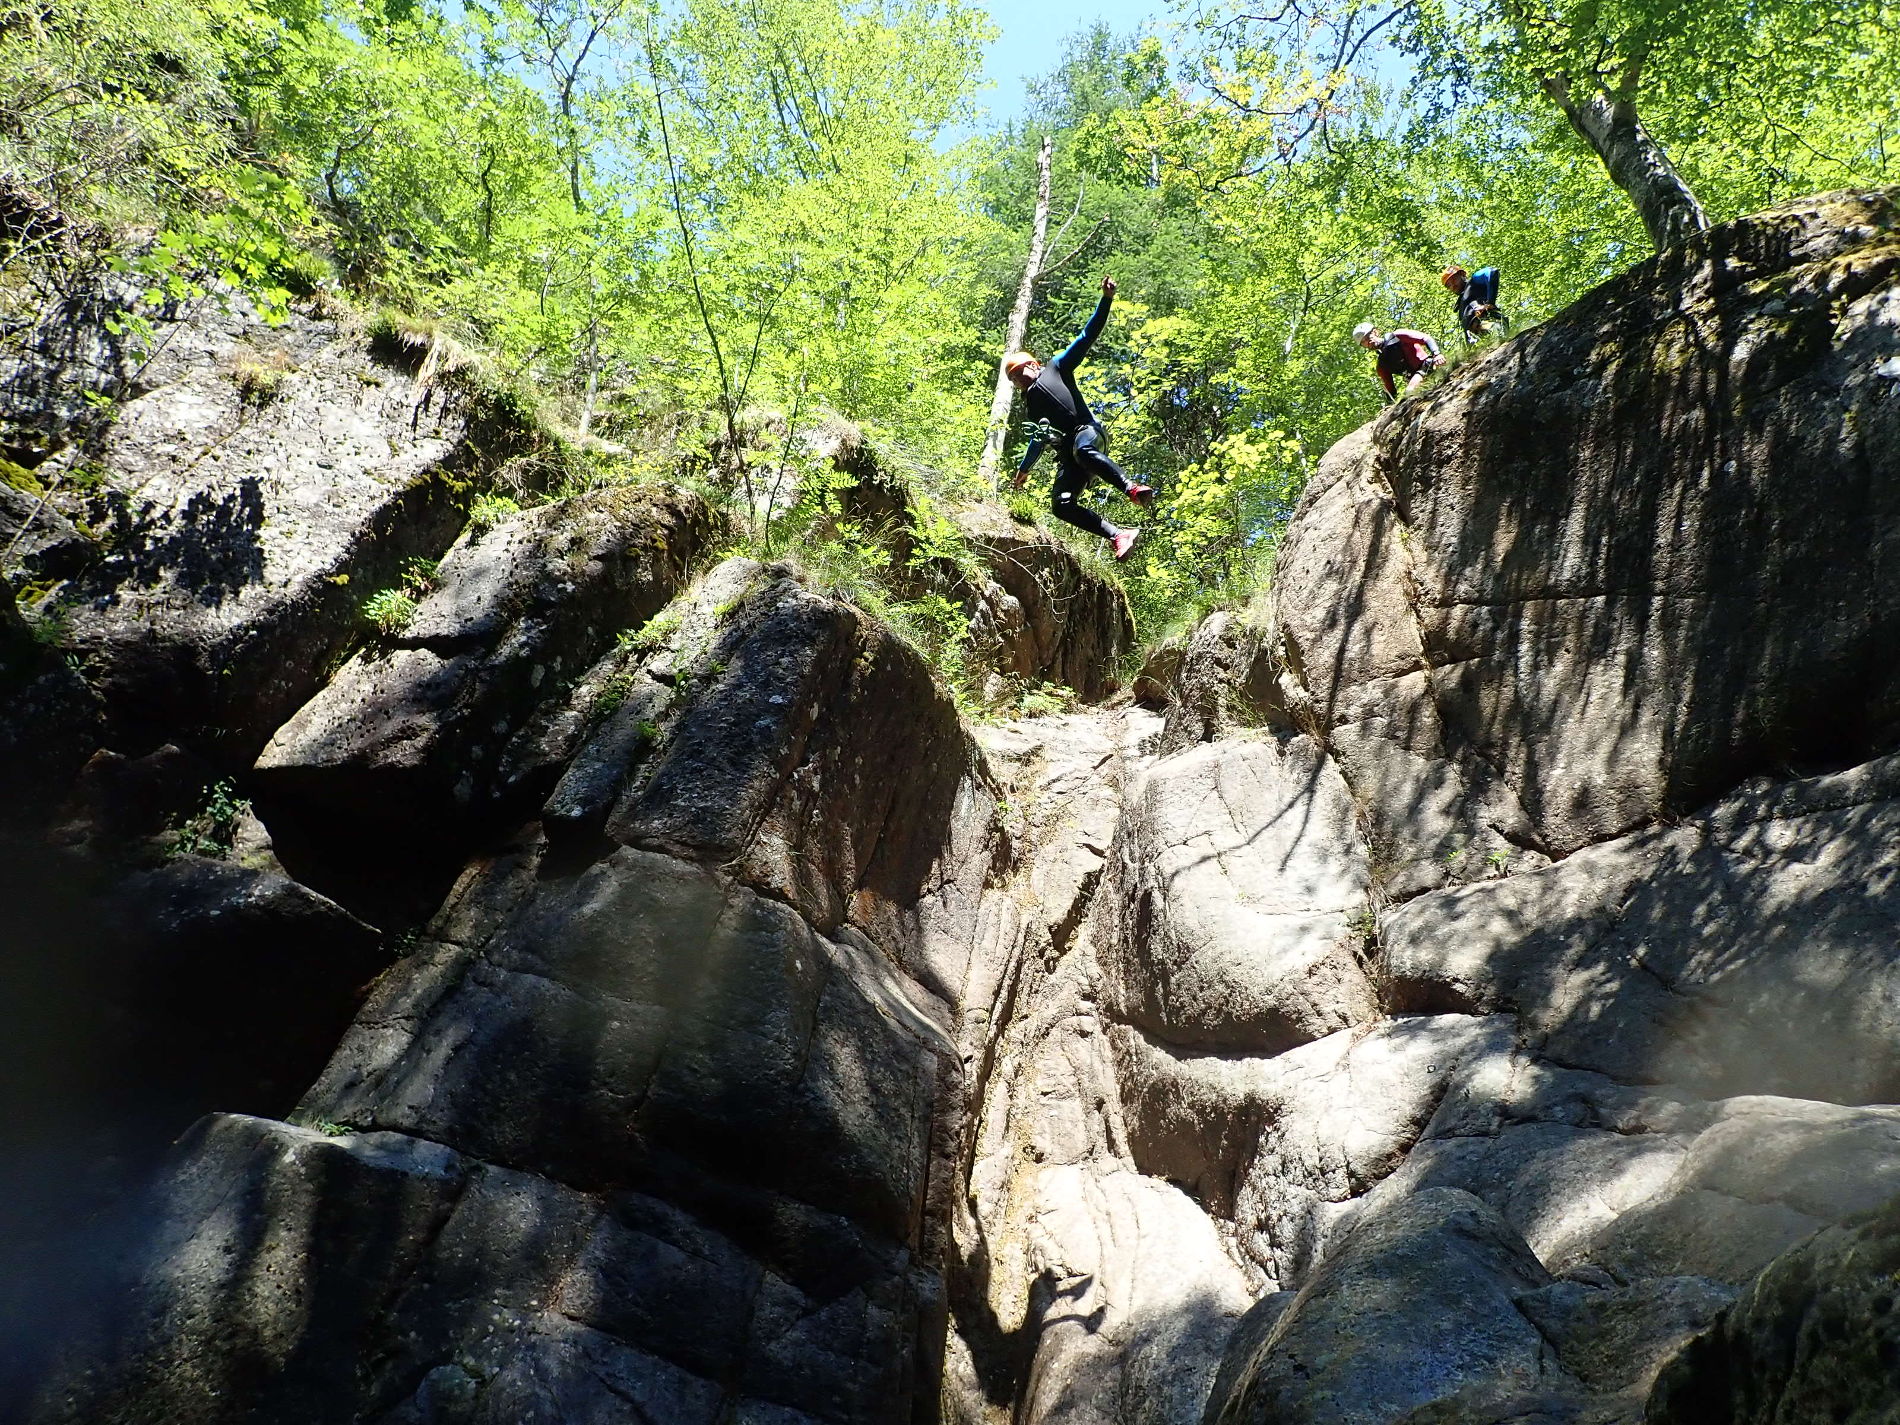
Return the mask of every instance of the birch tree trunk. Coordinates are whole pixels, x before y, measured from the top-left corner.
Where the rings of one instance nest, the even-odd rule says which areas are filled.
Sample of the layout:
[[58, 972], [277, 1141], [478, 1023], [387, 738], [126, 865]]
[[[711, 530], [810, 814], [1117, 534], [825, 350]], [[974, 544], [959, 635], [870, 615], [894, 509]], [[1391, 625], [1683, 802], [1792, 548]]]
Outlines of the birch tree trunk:
[[[1046, 255], [1045, 246], [1050, 199], [1052, 138], [1044, 135], [1038, 158], [1038, 186], [1032, 237], [1027, 263], [1007, 325], [1004, 354], [1020, 349], [1025, 338], [1028, 316], [1035, 288]], [[994, 483], [1000, 462], [1014, 390], [999, 360], [998, 374], [977, 476], [987, 486]]]
[[1611, 177], [1635, 205], [1655, 250], [1662, 250], [1708, 228], [1709, 221], [1697, 198], [1638, 118], [1633, 95], [1638, 64], [1634, 64], [1615, 95], [1598, 91], [1579, 103], [1562, 77], [1545, 75], [1541, 85], [1599, 157]]

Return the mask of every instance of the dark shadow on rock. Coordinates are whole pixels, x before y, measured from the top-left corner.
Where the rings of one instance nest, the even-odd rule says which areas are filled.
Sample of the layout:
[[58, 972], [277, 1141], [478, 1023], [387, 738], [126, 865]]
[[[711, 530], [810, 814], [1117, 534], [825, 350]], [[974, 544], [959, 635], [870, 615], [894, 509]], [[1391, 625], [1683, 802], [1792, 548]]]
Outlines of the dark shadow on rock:
[[265, 565], [259, 535], [266, 517], [259, 476], [245, 476], [228, 492], [195, 491], [178, 512], [162, 511], [152, 518], [134, 518], [114, 542], [111, 558], [113, 586], [151, 589], [166, 581], [176, 584], [200, 604], [216, 609], [246, 586], [262, 581]]

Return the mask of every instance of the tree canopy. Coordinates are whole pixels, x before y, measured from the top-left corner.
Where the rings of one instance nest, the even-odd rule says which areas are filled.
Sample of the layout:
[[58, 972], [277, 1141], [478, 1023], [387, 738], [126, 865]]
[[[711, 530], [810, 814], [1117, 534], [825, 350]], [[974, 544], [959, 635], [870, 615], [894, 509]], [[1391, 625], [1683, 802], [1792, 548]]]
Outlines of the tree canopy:
[[1107, 273], [1123, 293], [1084, 378], [1122, 464], [1164, 493], [1141, 553], [1121, 573], [1145, 632], [1156, 635], [1211, 601], [1242, 599], [1269, 568], [1276, 535], [1323, 450], [1378, 409], [1367, 358], [1348, 338], [1356, 321], [1453, 331], [1440, 267], [1496, 265], [1520, 329], [1662, 244], [1801, 191], [1896, 182], [1900, 0], [1286, 0], [1269, 11], [1226, 0], [1181, 0], [1139, 35], [1088, 27], [1069, 39], [1008, 124], [985, 120], [980, 62], [993, 25], [975, 0], [65, 0], [52, 4], [0, 3], [0, 295], [17, 309], [108, 266], [143, 276], [156, 303], [241, 288], [269, 315], [325, 290], [437, 323], [538, 396], [559, 426], [634, 474], [696, 472], [725, 491], [767, 549], [810, 527], [840, 534], [823, 477], [796, 465], [800, 431], [843, 414], [921, 479], [925, 503], [974, 498], [991, 383], [1028, 248], [1042, 138], [1053, 139], [1048, 255], [1033, 288], [1027, 341], [1045, 355], [1080, 328]]

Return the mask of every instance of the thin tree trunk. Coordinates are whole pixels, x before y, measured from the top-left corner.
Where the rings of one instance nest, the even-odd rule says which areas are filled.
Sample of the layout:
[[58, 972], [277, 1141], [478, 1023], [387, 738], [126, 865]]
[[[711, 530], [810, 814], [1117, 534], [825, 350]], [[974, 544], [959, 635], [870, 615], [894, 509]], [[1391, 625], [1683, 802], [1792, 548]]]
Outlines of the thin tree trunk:
[[590, 433], [598, 391], [600, 369], [598, 347], [599, 324], [597, 318], [590, 322], [586, 385], [577, 433], [584, 438]]
[[1632, 96], [1637, 65], [1633, 65], [1618, 96], [1597, 92], [1578, 103], [1562, 76], [1544, 76], [1542, 83], [1547, 94], [1558, 104], [1575, 129], [1596, 152], [1611, 177], [1635, 205], [1655, 249], [1660, 251], [1710, 227], [1708, 218], [1689, 186], [1674, 168], [1665, 152], [1640, 122]]
[[[1038, 161], [1038, 191], [1030, 250], [1018, 293], [1008, 319], [1004, 354], [1020, 349], [1025, 338], [1028, 316], [1036, 284], [1044, 259], [1050, 196], [1052, 139], [1045, 135], [1041, 144]], [[1002, 455], [1009, 413], [1014, 391], [999, 359], [998, 373], [978, 475], [984, 486], [994, 483]]]

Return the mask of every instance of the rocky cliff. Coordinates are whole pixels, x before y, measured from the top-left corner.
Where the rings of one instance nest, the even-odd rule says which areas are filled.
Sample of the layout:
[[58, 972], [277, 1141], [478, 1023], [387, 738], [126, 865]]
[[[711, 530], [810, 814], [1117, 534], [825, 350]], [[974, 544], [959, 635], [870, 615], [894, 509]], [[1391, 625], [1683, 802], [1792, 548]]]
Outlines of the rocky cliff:
[[[1900, 648], [1900, 219], [1894, 194], [1843, 194], [1744, 219], [1639, 267], [1388, 413], [1329, 453], [1288, 530], [1269, 600], [1208, 621], [1125, 698], [1054, 716], [970, 726], [909, 644], [786, 566], [714, 557], [723, 516], [681, 490], [602, 490], [469, 526], [469, 497], [518, 465], [531, 433], [332, 321], [291, 323], [284, 390], [262, 405], [229, 375], [255, 325], [200, 323], [82, 450], [51, 396], [111, 359], [13, 373], [7, 414], [52, 510], [15, 543], [31, 606], [1, 623], [16, 968], [29, 1052], [7, 1325], [20, 1346], [5, 1408], [30, 1421], [1103, 1425], [1888, 1420], [1897, 1409], [1890, 1202], [1899, 1194]], [[994, 666], [1105, 694], [1127, 616], [1057, 545], [980, 513], [967, 526], [992, 571], [968, 605]], [[340, 613], [419, 556], [436, 562], [403, 627], [366, 642]], [[177, 829], [223, 777], [253, 804], [181, 856]], [[157, 1140], [181, 1133], [144, 1189], [132, 1189]]]

